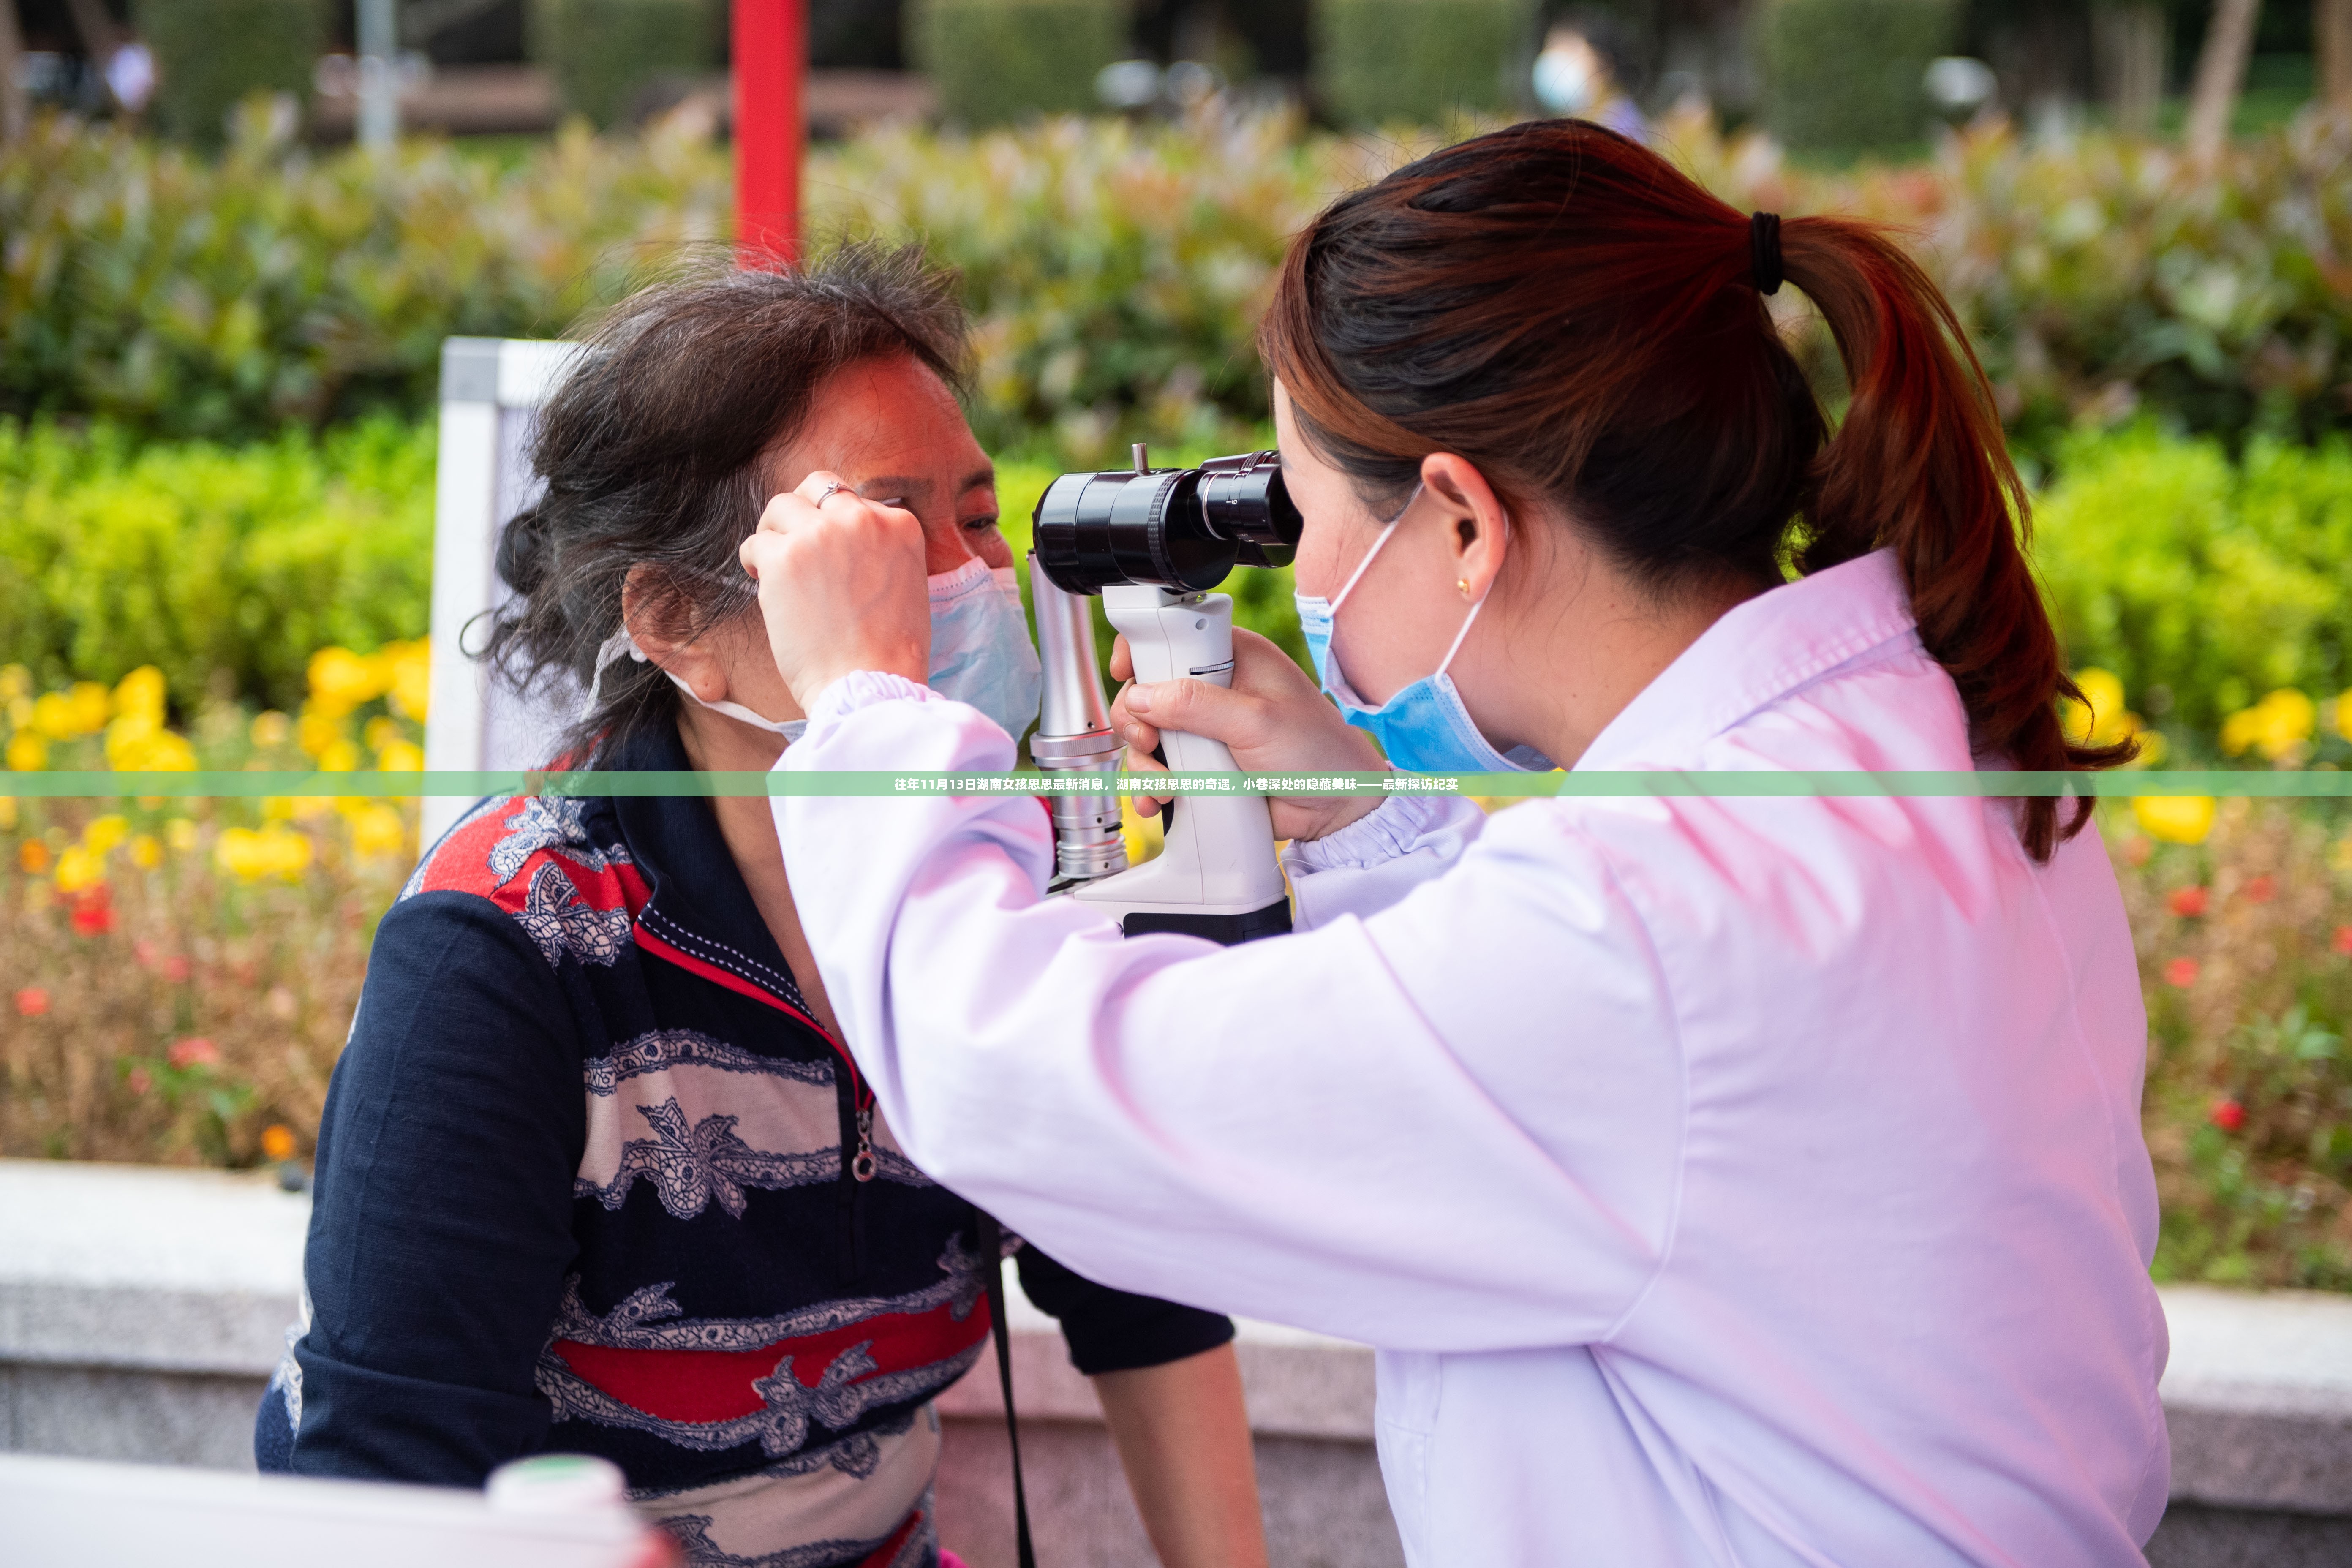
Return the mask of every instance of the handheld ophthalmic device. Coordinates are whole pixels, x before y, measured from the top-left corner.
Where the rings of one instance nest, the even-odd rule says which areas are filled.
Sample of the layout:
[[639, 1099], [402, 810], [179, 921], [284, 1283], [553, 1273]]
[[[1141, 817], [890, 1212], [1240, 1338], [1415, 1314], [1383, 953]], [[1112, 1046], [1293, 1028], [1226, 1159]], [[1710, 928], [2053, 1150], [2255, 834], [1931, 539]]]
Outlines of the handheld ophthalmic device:
[[[1210, 460], [1197, 468], [1152, 470], [1145, 445], [1134, 446], [1132, 469], [1065, 474], [1049, 486], [1034, 511], [1031, 582], [1043, 679], [1041, 718], [1030, 753], [1045, 772], [1103, 773], [1105, 791], [1053, 796], [1058, 890], [1118, 915], [1127, 935], [1171, 931], [1233, 943], [1290, 930], [1290, 913], [1265, 799], [1254, 795], [1188, 795], [1172, 816], [1160, 857], [1129, 868], [1121, 835], [1118, 800], [1108, 786], [1124, 747], [1110, 729], [1087, 598], [1099, 594], [1110, 623], [1128, 639], [1137, 680], [1157, 682], [1187, 677], [1230, 687], [1234, 667], [1232, 597], [1209, 592], [1237, 565], [1273, 567], [1289, 563], [1302, 527], [1272, 450]], [[1222, 742], [1163, 730], [1164, 760], [1174, 773], [1234, 773], [1234, 761]]]

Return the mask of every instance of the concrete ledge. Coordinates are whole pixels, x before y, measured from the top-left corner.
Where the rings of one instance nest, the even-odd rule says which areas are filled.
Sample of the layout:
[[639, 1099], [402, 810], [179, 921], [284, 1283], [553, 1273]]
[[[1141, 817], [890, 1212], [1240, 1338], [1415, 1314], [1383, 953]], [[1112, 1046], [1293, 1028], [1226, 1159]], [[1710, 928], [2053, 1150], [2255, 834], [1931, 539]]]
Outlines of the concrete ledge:
[[[309, 1200], [260, 1177], [172, 1169], [0, 1160], [0, 1449], [249, 1469], [251, 1415], [295, 1313]], [[2178, 1287], [2161, 1291], [2173, 1346], [2161, 1393], [2174, 1444], [2173, 1509], [2147, 1550], [2158, 1568], [2352, 1563], [2352, 1297]], [[1258, 1456], [1270, 1543], [1280, 1564], [1401, 1563], [1372, 1451], [1373, 1356], [1363, 1347], [1272, 1324], [1243, 1323], [1238, 1346]], [[1065, 1559], [1114, 1565], [1151, 1563], [1090, 1384], [1070, 1365], [1056, 1329], [1013, 1286], [1007, 1301], [1034, 1521]], [[939, 1506], [950, 1542], [978, 1568], [1012, 1562], [1008, 1466], [992, 1358], [939, 1401], [946, 1434]]]

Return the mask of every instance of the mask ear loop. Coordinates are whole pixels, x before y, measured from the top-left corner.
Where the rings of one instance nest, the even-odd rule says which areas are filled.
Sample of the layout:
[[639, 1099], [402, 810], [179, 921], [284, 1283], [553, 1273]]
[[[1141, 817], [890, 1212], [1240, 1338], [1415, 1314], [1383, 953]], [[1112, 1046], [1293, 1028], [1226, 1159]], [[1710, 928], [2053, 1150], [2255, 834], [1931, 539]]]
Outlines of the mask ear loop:
[[1396, 527], [1422, 493], [1424, 486], [1417, 482], [1415, 489], [1396, 514], [1382, 522], [1382, 533], [1345, 584], [1338, 595], [1330, 601], [1330, 613], [1334, 615], [1348, 597], [1388, 542], [1395, 536]]

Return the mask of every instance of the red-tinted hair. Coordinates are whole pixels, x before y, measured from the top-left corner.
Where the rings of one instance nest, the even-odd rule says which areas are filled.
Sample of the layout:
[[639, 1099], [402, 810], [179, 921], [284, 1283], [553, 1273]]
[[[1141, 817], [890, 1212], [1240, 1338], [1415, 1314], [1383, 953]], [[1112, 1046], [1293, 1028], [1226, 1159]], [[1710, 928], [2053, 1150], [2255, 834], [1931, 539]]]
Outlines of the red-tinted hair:
[[[1807, 574], [1890, 546], [1902, 564], [1924, 645], [1958, 686], [1978, 753], [2028, 772], [2114, 765], [2133, 748], [2075, 746], [2062, 732], [2057, 699], [2078, 696], [2019, 542], [2029, 513], [1982, 373], [1945, 300], [1915, 264], [1876, 228], [1843, 218], [1795, 217], [1779, 226], [1783, 275], [1822, 310], [1844, 359], [1853, 401], [1835, 435], [1756, 289], [1749, 221], [1647, 148], [1582, 121], [1528, 121], [1441, 151], [1333, 204], [1293, 241], [1260, 336], [1263, 354], [1305, 432], [1385, 515], [1410, 489], [1427, 454], [1450, 451], [1473, 461], [1507, 500], [1557, 512], [1636, 580], [1664, 595], [1710, 580], [1778, 584], [1784, 559]], [[2033, 796], [2021, 805], [2021, 837], [2037, 861], [2084, 825], [2085, 800], [2062, 829], [2054, 799]]]

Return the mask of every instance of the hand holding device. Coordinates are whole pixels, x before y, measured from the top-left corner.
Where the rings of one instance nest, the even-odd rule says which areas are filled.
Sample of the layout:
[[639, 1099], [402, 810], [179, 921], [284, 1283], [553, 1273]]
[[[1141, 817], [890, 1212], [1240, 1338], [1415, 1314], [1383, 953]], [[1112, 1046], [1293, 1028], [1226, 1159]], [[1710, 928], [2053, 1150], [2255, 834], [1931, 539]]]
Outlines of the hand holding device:
[[[1239, 628], [1233, 633], [1234, 671], [1230, 688], [1185, 678], [1154, 683], [1134, 679], [1110, 707], [1110, 724], [1129, 747], [1131, 771], [1151, 767], [1146, 753], [1160, 744], [1163, 728], [1222, 741], [1244, 772], [1328, 773], [1380, 771], [1384, 765], [1364, 732], [1349, 726], [1300, 668], [1275, 644], [1253, 632]], [[1276, 838], [1310, 840], [1335, 831], [1378, 806], [1379, 795], [1267, 796]], [[1111, 674], [1121, 680], [1134, 678], [1133, 657], [1123, 636], [1110, 656]], [[1139, 797], [1138, 809], [1150, 816], [1159, 804], [1150, 797]]]
[[759, 581], [761, 607], [778, 668], [803, 713], [833, 681], [861, 669], [898, 674], [920, 685], [929, 674], [930, 625], [922, 528], [914, 513], [861, 499], [838, 476], [818, 469], [794, 491], [773, 498], [738, 555], [747, 572]]

